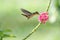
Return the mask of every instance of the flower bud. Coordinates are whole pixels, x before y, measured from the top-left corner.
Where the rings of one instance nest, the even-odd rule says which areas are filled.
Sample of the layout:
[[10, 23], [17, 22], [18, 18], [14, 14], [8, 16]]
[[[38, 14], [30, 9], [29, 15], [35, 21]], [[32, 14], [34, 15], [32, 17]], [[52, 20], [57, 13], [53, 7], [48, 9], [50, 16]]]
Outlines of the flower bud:
[[48, 14], [48, 12], [44, 12], [40, 13], [40, 14], [38, 18], [39, 22], [43, 23], [44, 24], [45, 24], [49, 17]]

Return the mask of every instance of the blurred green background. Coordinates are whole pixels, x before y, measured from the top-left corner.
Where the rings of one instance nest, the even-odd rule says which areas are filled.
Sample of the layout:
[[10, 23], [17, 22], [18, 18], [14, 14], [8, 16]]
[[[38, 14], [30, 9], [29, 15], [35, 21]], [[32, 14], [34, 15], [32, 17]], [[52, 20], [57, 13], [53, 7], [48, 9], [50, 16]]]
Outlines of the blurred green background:
[[[47, 8], [49, 3], [49, 0], [0, 0], [0, 30], [9, 29], [11, 29], [13, 31], [12, 34], [16, 35], [16, 38], [5, 38], [2, 40], [21, 40], [28, 35], [31, 31], [38, 23], [38, 16], [37, 15], [32, 18], [28, 20], [27, 19], [27, 18], [21, 15], [22, 13], [20, 9], [23, 8], [30, 11], [31, 12], [35, 12], [36, 11], [41, 12], [46, 11]], [[60, 13], [59, 15], [60, 11], [60, 0], [52, 0], [52, 1], [49, 11], [49, 17], [50, 15], [49, 21], [45, 24], [41, 24], [39, 29], [28, 38], [27, 40], [60, 40]]]

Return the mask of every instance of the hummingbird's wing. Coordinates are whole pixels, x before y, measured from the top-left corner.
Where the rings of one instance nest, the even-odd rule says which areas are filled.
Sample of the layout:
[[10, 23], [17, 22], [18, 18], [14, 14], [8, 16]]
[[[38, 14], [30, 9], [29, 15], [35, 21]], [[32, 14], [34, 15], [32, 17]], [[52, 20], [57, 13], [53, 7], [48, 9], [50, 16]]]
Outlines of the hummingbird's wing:
[[21, 9], [21, 10], [24, 14], [21, 15], [30, 16], [32, 13], [24, 9]]
[[20, 10], [24, 13], [22, 15], [28, 18], [29, 19], [31, 17], [32, 13], [24, 9], [22, 9]]

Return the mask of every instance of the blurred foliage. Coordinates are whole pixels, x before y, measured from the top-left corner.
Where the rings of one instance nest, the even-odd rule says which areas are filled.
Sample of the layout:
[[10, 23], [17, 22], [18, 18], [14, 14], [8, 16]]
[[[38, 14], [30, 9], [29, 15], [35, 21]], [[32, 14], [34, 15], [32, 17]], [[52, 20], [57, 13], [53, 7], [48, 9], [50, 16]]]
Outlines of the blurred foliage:
[[0, 40], [3, 40], [3, 38], [10, 37], [17, 37], [15, 36], [7, 33], [12, 31], [9, 29], [7, 29], [2, 31], [1, 29], [0, 34]]
[[55, 0], [55, 5], [58, 11], [59, 10], [60, 12], [60, 0]]
[[60, 0], [55, 0], [55, 3], [54, 1], [56, 9], [59, 15], [58, 16], [58, 20], [60, 23], [60, 16], [59, 18], [60, 14]]
[[[40, 13], [40, 12], [46, 11], [49, 2], [49, 0], [0, 0], [0, 29], [11, 29], [13, 31], [13, 34], [15, 34], [17, 37], [13, 39], [13, 38], [7, 38], [6, 39], [4, 38], [4, 40], [22, 40], [24, 37], [26, 37], [31, 31], [38, 24], [38, 20], [37, 19], [38, 19], [38, 16], [37, 15], [32, 18], [30, 20], [27, 20], [26, 17], [23, 16], [21, 14], [23, 13], [21, 11], [20, 8], [23, 8], [31, 12], [35, 12], [35, 11], [38, 11]], [[55, 6], [53, 7], [54, 3], [52, 3], [53, 5], [51, 6], [51, 10], [53, 13], [52, 13], [49, 11], [50, 12], [49, 14], [50, 14], [50, 17], [51, 17], [51, 15], [54, 15], [52, 16], [52, 20], [55, 20], [54, 18], [56, 17], [56, 21], [54, 23], [50, 23], [49, 21], [46, 24], [41, 24], [40, 28], [32, 35], [27, 40], [60, 40], [60, 22], [59, 22], [60, 20], [57, 19], [59, 17], [60, 18], [60, 15], [57, 18], [56, 15], [59, 13], [56, 13], [58, 11], [58, 9], [60, 9], [58, 6], [58, 5], [60, 5], [60, 0], [56, 0], [56, 1], [54, 0], [55, 3]], [[3, 36], [3, 34], [7, 36], [10, 36], [10, 35], [13, 36], [10, 34], [11, 31], [10, 30], [4, 31], [4, 32], [0, 31], [1, 36]], [[53, 9], [55, 7], [57, 8], [57, 10]], [[53, 0], [52, 0], [53, 1]], [[58, 1], [58, 2], [57, 1]], [[60, 12], [59, 12], [60, 13]], [[6, 34], [5, 34], [6, 33]]]

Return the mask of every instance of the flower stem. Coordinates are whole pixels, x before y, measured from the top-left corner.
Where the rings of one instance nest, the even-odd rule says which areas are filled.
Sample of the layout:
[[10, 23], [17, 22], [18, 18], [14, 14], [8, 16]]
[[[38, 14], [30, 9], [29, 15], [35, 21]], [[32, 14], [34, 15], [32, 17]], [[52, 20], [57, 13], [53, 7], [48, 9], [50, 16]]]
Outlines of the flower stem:
[[41, 23], [39, 23], [32, 31], [31, 33], [26, 36], [23, 40], [25, 40], [33, 34], [39, 27]]
[[47, 9], [47, 13], [49, 9], [51, 4], [51, 0], [50, 1]]

